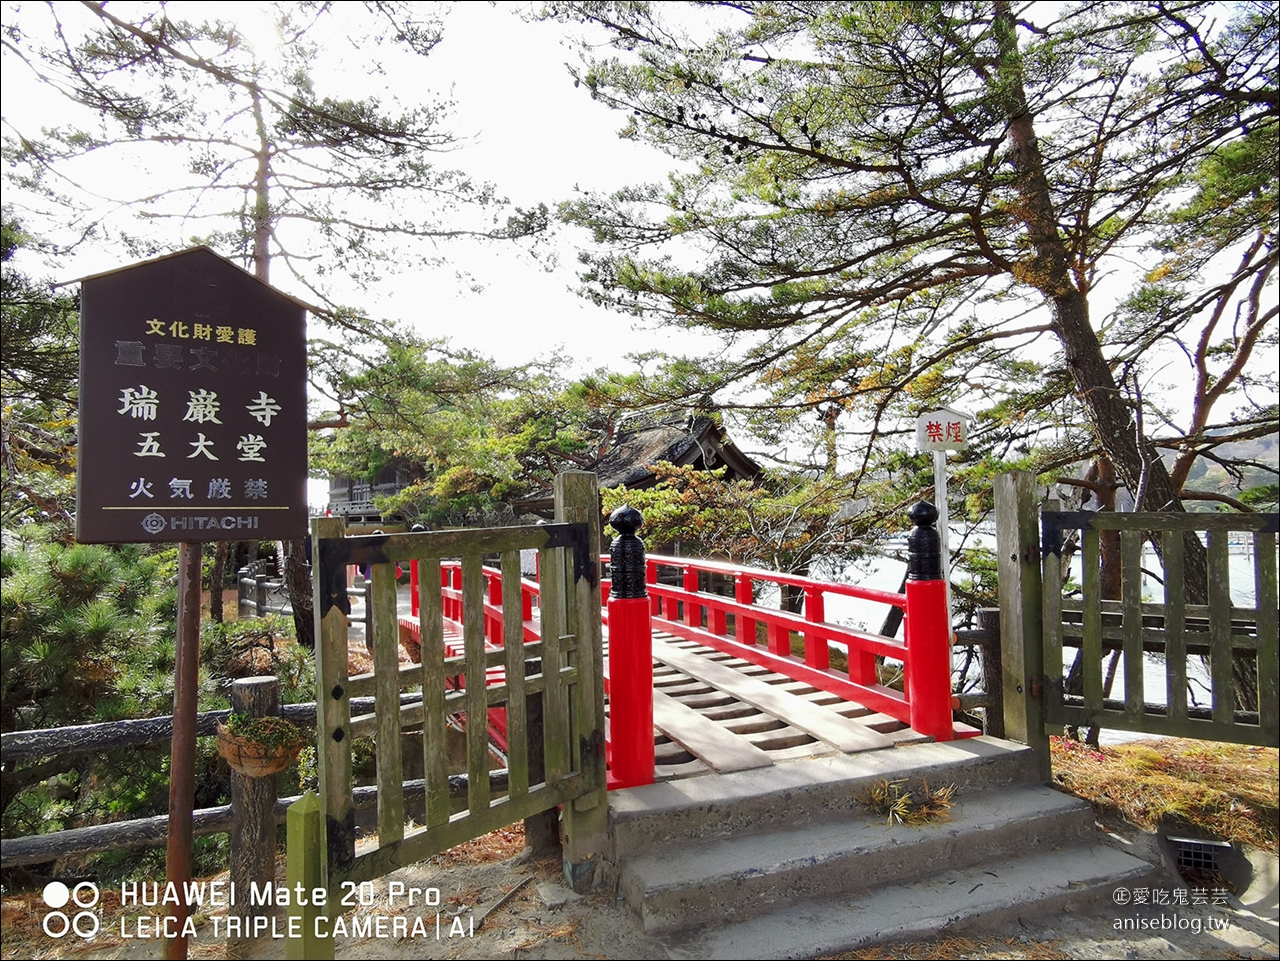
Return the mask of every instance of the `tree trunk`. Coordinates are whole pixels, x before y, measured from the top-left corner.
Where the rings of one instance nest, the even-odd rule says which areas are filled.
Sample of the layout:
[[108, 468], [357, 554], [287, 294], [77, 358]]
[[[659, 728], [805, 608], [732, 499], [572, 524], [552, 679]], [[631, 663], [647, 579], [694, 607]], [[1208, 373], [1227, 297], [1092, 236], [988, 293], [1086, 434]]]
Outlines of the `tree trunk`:
[[223, 589], [225, 581], [225, 570], [230, 544], [226, 541], [218, 541], [215, 546], [214, 554], [209, 577], [210, 601], [210, 619], [216, 623], [222, 623], [224, 619], [223, 600]]
[[[1009, 121], [1010, 155], [1022, 201], [1022, 216], [1033, 254], [1015, 266], [1015, 273], [1046, 296], [1052, 312], [1054, 330], [1064, 350], [1066, 362], [1094, 433], [1135, 498], [1137, 510], [1183, 511], [1183, 507], [1162, 459], [1138, 433], [1131, 406], [1123, 397], [1090, 322], [1087, 295], [1073, 284], [1065, 246], [1057, 229], [1058, 217], [1054, 208], [1031, 113], [1023, 87], [1015, 21], [1007, 0], [996, 0], [996, 35], [1001, 51], [998, 75]], [[1185, 566], [1187, 598], [1191, 603], [1205, 603], [1207, 596], [1207, 558], [1202, 543], [1193, 535], [1187, 535]]]
[[[1066, 249], [1058, 230], [1058, 214], [1054, 207], [1035, 130], [1034, 117], [1025, 92], [1015, 16], [1007, 0], [995, 0], [993, 30], [1000, 54], [993, 93], [1004, 106], [1009, 126], [1010, 156], [1021, 201], [1020, 211], [1032, 253], [1011, 268], [1017, 277], [1043, 293], [1051, 306], [1054, 329], [1063, 348], [1068, 369], [1095, 435], [1134, 497], [1137, 510], [1180, 511], [1184, 509], [1165, 464], [1138, 431], [1131, 404], [1123, 398], [1090, 321], [1086, 294], [1073, 283]], [[1184, 569], [1186, 600], [1194, 605], [1207, 603], [1207, 554], [1197, 535], [1184, 535]], [[1256, 674], [1248, 669], [1248, 662], [1236, 661], [1233, 668], [1238, 706], [1256, 709], [1258, 695]], [[1152, 539], [1158, 553], [1162, 548], [1158, 538]]]
[[295, 630], [299, 644], [311, 651], [315, 649], [315, 628], [313, 616], [311, 573], [303, 540], [299, 540], [281, 541], [281, 570], [286, 592], [291, 606]]
[[[252, 212], [254, 276], [264, 282], [269, 282], [270, 258], [270, 238], [272, 215], [269, 196], [271, 147], [262, 109], [260, 92], [255, 89], [252, 94], [253, 114], [260, 148], [256, 154], [257, 167], [253, 188], [255, 204]], [[279, 567], [283, 578], [286, 594], [292, 609], [298, 642], [308, 649], [315, 649], [315, 632], [312, 611], [312, 589], [308, 556], [302, 540], [281, 541]]]

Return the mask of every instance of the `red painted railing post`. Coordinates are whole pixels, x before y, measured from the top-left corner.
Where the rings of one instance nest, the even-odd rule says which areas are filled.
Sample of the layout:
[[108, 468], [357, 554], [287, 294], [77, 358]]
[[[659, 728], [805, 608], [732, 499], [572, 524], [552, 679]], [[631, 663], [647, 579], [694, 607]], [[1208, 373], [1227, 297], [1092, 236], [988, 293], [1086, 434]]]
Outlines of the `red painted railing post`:
[[[503, 624], [501, 618], [497, 616], [491, 616], [487, 612], [485, 617], [486, 627], [486, 639], [495, 646], [501, 646], [503, 642]], [[502, 573], [486, 573], [488, 588], [488, 600], [491, 605], [500, 607], [502, 603]]]
[[[654, 585], [658, 583], [658, 564], [654, 561], [646, 561], [646, 586], [650, 585]], [[663, 599], [655, 594], [650, 595], [650, 606], [651, 614], [656, 615], [663, 615]]]
[[[815, 633], [805, 635], [805, 662], [810, 666], [824, 670], [829, 668], [829, 646], [826, 638]], [[812, 587], [805, 587], [804, 618], [811, 623], [822, 623], [825, 619], [825, 609], [824, 596], [820, 588]]]
[[463, 583], [462, 568], [460, 563], [456, 566], [451, 568], [452, 587], [456, 594], [455, 598], [451, 601], [451, 605], [453, 613], [452, 616], [455, 621], [461, 622], [463, 617], [463, 602], [461, 598]]
[[[416, 618], [419, 614], [420, 606], [419, 564], [417, 558], [410, 561], [410, 583], [411, 615]], [[411, 529], [411, 533], [425, 532], [426, 528], [420, 524], [414, 524]]]
[[[753, 579], [743, 573], [735, 573], [735, 600], [740, 604], [751, 606], [754, 602]], [[736, 624], [736, 635], [738, 642], [755, 646], [757, 644], [755, 619], [748, 618], [739, 614], [735, 616]]]
[[912, 729], [940, 741], [954, 739], [951, 700], [951, 650], [946, 598], [946, 583], [942, 578], [939, 534], [933, 526], [938, 517], [938, 510], [931, 504], [921, 501], [910, 510], [909, 517], [916, 528], [908, 537], [908, 566], [904, 634], [906, 645], [906, 683]]
[[708, 609], [708, 630], [712, 633], [718, 636], [725, 636], [727, 633], [727, 624], [726, 611], [719, 606]]
[[612, 590], [608, 601], [609, 633], [609, 711], [610, 731], [608, 759], [611, 787], [627, 787], [653, 783], [654, 777], [653, 677], [651, 624], [643, 541], [634, 534], [644, 521], [639, 511], [625, 505], [611, 513], [609, 523], [618, 533], [611, 546]]
[[[687, 597], [683, 600], [684, 610], [684, 620], [686, 624], [695, 627], [701, 627], [701, 607], [694, 598]], [[683, 589], [687, 595], [697, 595], [699, 586], [699, 577], [697, 569], [691, 566], [686, 566], [683, 572]]]

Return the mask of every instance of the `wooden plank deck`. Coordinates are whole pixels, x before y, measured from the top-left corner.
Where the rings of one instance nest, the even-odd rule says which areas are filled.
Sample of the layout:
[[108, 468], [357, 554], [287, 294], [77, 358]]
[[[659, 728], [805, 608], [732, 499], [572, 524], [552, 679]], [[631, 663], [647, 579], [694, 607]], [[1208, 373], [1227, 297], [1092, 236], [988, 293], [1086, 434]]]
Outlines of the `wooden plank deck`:
[[722, 772], [772, 766], [774, 762], [766, 751], [677, 699], [655, 689], [654, 696], [654, 724], [657, 729], [699, 759], [712, 770]]
[[[762, 768], [798, 758], [892, 748], [899, 744], [928, 740], [897, 720], [729, 654], [664, 633], [654, 633], [654, 707], [656, 775], [658, 780]], [[444, 636], [445, 657], [461, 654], [460, 637]], [[503, 672], [501, 667], [489, 667], [490, 674]], [[408, 617], [407, 603], [402, 605], [401, 616]], [[606, 655], [608, 647], [607, 628], [604, 639]]]
[[895, 719], [727, 653], [663, 633], [654, 634], [655, 739], [656, 780], [761, 768], [799, 758], [882, 749], [927, 740]]
[[893, 747], [893, 741], [878, 732], [785, 690], [699, 654], [669, 635], [655, 634], [653, 645], [655, 661], [670, 666], [711, 685], [716, 689], [779, 719], [795, 729], [802, 731], [842, 752], [849, 753]]

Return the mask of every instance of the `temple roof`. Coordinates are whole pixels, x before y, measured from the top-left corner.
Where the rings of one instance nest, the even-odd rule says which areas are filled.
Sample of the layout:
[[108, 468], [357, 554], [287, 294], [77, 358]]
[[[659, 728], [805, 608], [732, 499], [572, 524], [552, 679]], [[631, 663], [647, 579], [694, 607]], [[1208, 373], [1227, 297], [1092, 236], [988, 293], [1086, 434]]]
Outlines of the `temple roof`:
[[651, 466], [661, 461], [708, 470], [727, 466], [728, 479], [751, 479], [760, 473], [761, 467], [736, 448], [713, 418], [704, 416], [688, 416], [646, 421], [637, 424], [633, 421], [619, 431], [608, 451], [596, 466], [600, 488], [623, 486], [634, 489], [646, 488], [657, 482]]

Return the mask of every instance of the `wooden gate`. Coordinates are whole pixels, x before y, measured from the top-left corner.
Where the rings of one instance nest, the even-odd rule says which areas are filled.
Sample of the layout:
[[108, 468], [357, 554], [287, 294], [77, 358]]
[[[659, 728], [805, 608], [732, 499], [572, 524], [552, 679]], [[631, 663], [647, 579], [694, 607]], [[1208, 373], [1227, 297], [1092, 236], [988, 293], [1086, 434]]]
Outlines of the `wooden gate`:
[[[1006, 718], [1015, 722], [1010, 735], [1034, 743], [1044, 737], [1035, 727], [1060, 731], [1065, 724], [1277, 747], [1280, 739], [1278, 719], [1277, 588], [1277, 514], [1138, 513], [1038, 511], [1031, 498], [1035, 478], [1019, 473], [996, 479]], [[1202, 539], [1207, 559], [1207, 603], [1188, 602], [1185, 535]], [[1120, 598], [1103, 599], [1103, 537], [1113, 537], [1120, 570]], [[1080, 651], [1079, 693], [1069, 690], [1067, 648]], [[1122, 697], [1109, 693], [1110, 661], [1123, 667]], [[1237, 703], [1236, 682], [1244, 674], [1256, 689], [1248, 704]], [[1159, 542], [1161, 555], [1144, 554], [1144, 543]], [[1073, 573], [1071, 556], [1079, 554], [1079, 573]]]
[[[556, 522], [537, 526], [343, 537], [341, 519], [316, 519], [312, 525], [317, 651], [318, 754], [324, 833], [320, 874], [331, 892], [344, 883], [373, 879], [469, 839], [562, 805], [565, 873], [576, 888], [586, 884], [603, 845], [605, 806], [604, 714], [599, 573], [600, 518], [595, 475], [567, 472], [556, 477]], [[348, 677], [348, 566], [372, 568], [367, 603], [372, 606], [372, 674]], [[377, 843], [357, 851], [353, 797], [352, 743], [363, 735], [376, 741]], [[397, 566], [407, 571], [412, 560], [419, 564], [421, 664], [400, 665]], [[446, 656], [440, 570], [442, 558], [461, 561], [463, 605], [461, 656]], [[541, 640], [525, 644], [521, 611], [520, 550], [539, 551]], [[503, 645], [486, 650], [484, 557], [500, 555], [503, 578]], [[465, 807], [455, 813], [449, 785], [462, 777], [449, 769], [445, 732], [452, 719], [465, 718]], [[508, 733], [505, 791], [491, 790], [491, 778], [499, 784], [485, 720], [490, 708], [505, 707]], [[421, 726], [424, 778], [406, 784], [402, 754], [405, 729]], [[425, 798], [422, 825], [406, 831], [405, 790]], [[525, 713], [528, 704], [541, 708], [544, 737], [530, 736]], [[374, 695], [375, 710], [352, 717], [351, 697]]]

